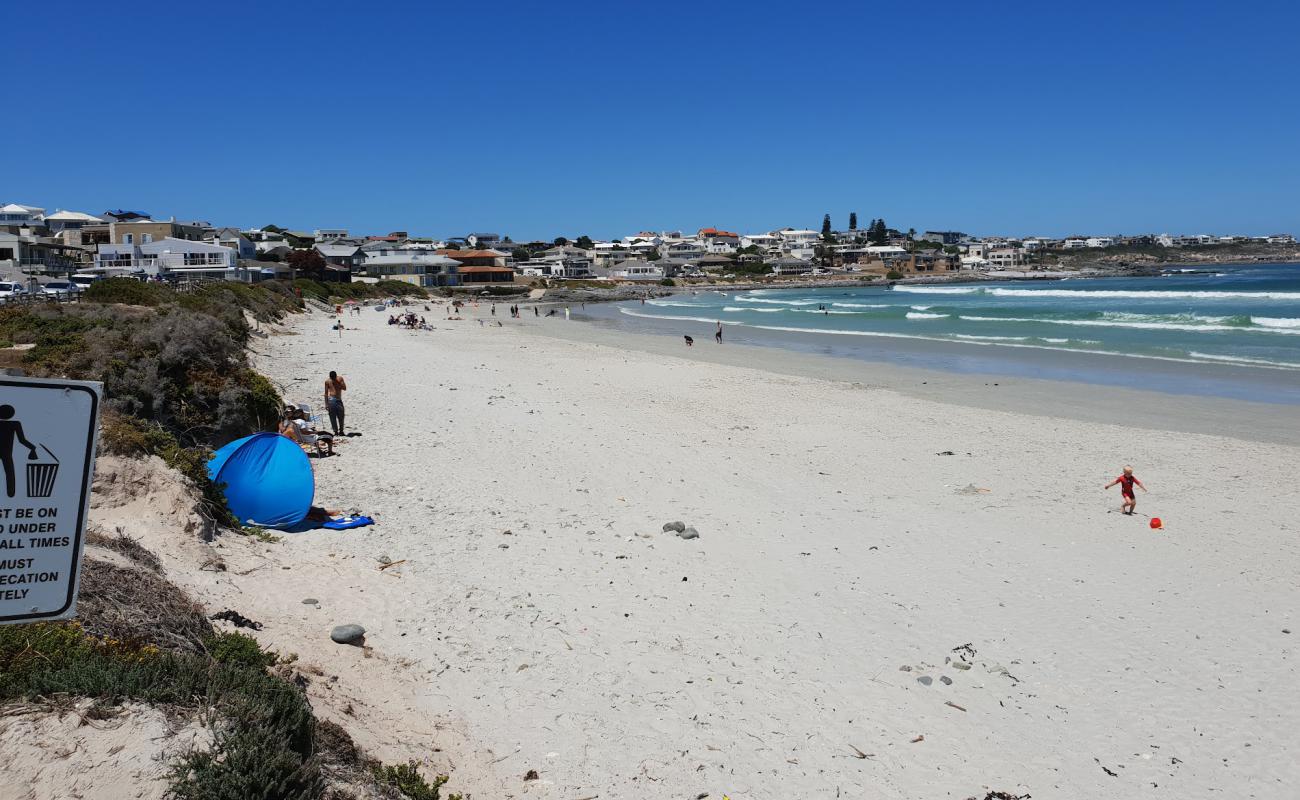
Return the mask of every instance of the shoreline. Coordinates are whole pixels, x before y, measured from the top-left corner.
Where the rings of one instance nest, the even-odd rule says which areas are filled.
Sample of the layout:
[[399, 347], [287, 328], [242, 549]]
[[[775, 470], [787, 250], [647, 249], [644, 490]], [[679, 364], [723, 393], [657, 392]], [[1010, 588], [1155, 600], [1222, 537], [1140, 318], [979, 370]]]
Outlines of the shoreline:
[[[790, 376], [813, 378], [854, 385], [868, 391], [889, 390], [919, 399], [980, 409], [1109, 424], [1117, 420], [1141, 428], [1224, 436], [1245, 441], [1274, 442], [1300, 446], [1300, 404], [1255, 402], [1227, 397], [1171, 393], [1098, 384], [1075, 380], [1025, 377], [1017, 374], [952, 371], [771, 346], [729, 342], [718, 348], [712, 341], [697, 341], [696, 347], [682, 347], [679, 336], [604, 327], [578, 313], [574, 319], [582, 327], [557, 323], [537, 327], [538, 335], [726, 366], [736, 366]], [[1253, 368], [1230, 365], [1204, 365], [1220, 372]]]
[[[974, 398], [969, 380], [909, 386], [918, 373], [870, 366], [874, 377], [855, 386], [838, 377], [846, 359], [810, 359], [826, 376], [789, 375], [773, 365], [703, 362], [703, 345], [659, 353], [589, 326], [529, 318], [479, 326], [471, 308], [463, 322], [433, 320], [432, 331], [399, 330], [367, 311], [339, 337], [319, 312], [291, 321], [292, 333], [263, 340], [256, 362], [296, 399], [314, 402], [318, 375], [335, 368], [349, 380], [348, 419], [357, 432], [338, 457], [316, 461], [317, 503], [372, 512], [379, 524], [356, 532], [286, 535], [282, 548], [296, 586], [281, 593], [271, 573], [240, 610], [264, 622], [277, 647], [333, 658], [337, 692], [358, 703], [392, 694], [364, 654], [319, 643], [329, 623], [363, 623], [374, 659], [405, 671], [409, 711], [440, 720], [409, 745], [437, 749], [466, 799], [526, 795], [546, 798], [728, 795], [737, 800], [782, 796], [968, 797], [993, 790], [1047, 797], [1114, 793], [1139, 799], [1249, 784], [1258, 797], [1281, 797], [1300, 777], [1287, 742], [1300, 705], [1271, 691], [1294, 681], [1294, 584], [1296, 501], [1272, 488], [1296, 458], [1295, 446], [1150, 428], [1111, 414], [1113, 393], [1071, 386], [1076, 416], [1097, 396], [1099, 422], [1010, 411], [1003, 385]], [[1100, 486], [1128, 461], [1151, 488], [1138, 510], [1165, 517], [1168, 532], [1110, 512], [1119, 499]], [[322, 602], [306, 630], [300, 596], [347, 564], [371, 564]], [[696, 541], [661, 532], [662, 523], [680, 519], [701, 532]], [[405, 563], [377, 574], [380, 558]]]

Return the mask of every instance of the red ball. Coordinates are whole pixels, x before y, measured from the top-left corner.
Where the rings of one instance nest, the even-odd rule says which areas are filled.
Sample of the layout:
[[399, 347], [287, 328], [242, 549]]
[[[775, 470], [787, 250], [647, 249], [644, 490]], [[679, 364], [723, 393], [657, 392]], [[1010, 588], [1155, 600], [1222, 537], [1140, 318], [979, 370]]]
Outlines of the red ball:
[[1153, 517], [1150, 521], [1150, 527], [1153, 529], [1162, 529], [1163, 525], [1162, 520], [1158, 517]]

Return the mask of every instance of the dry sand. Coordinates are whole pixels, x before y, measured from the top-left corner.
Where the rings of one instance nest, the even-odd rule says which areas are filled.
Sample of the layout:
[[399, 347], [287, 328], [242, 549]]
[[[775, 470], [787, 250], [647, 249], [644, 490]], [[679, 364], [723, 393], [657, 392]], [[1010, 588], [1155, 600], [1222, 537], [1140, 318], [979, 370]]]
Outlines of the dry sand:
[[[945, 402], [881, 387], [870, 364], [843, 362], [845, 380], [795, 376], [650, 352], [536, 335], [564, 318], [509, 320], [502, 303], [496, 317], [441, 321], [430, 332], [395, 329], [369, 309], [340, 337], [320, 312], [259, 343], [258, 365], [295, 399], [319, 406], [323, 374], [335, 368], [348, 379], [348, 424], [361, 434], [316, 464], [318, 503], [370, 512], [380, 523], [364, 530], [288, 535], [282, 544], [223, 543], [228, 569], [187, 588], [266, 624], [258, 638], [320, 673], [310, 690], [318, 706], [386, 758], [419, 756], [469, 798], [908, 798], [965, 797], [996, 789], [1036, 797], [1292, 797], [1299, 782], [1296, 626], [1297, 447], [964, 406], [986, 380], [972, 377]], [[1118, 513], [1119, 490], [1101, 491], [1127, 462], [1150, 488], [1138, 510], [1165, 518], [1164, 532]], [[354, 621], [368, 628], [367, 650], [330, 643], [330, 626]], [[660, 528], [675, 519], [699, 529], [700, 538], [686, 541]], [[1096, 405], [1099, 388], [1065, 387]]]

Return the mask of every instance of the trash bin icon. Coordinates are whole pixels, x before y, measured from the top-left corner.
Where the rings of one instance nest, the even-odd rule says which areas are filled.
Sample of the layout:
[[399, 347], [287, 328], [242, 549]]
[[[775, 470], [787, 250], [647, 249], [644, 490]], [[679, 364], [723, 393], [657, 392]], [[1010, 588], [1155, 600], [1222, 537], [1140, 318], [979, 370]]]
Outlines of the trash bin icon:
[[27, 464], [27, 494], [29, 498], [47, 498], [51, 496], [57, 477], [59, 466], [58, 460], [46, 446], [40, 446], [48, 454], [50, 461], [32, 461]]

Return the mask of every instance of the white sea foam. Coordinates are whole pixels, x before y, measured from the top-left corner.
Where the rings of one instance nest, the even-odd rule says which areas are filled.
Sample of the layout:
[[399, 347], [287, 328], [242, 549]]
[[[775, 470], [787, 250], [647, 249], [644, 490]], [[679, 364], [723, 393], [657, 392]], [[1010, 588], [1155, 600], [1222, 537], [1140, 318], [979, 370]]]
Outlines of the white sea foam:
[[770, 313], [779, 313], [788, 310], [783, 308], [766, 308], [746, 307], [726, 306], [722, 308], [724, 312], [747, 312]]
[[1300, 329], [1300, 318], [1280, 318], [1258, 317], [1250, 317], [1253, 324], [1265, 327], [1284, 329]]
[[1248, 357], [1217, 355], [1193, 351], [1188, 354], [1196, 359], [1204, 359], [1218, 362], [1284, 369], [1300, 369], [1300, 363], [1280, 362]]
[[906, 318], [911, 319], [940, 319], [947, 318], [951, 315], [945, 314], [938, 314], [922, 312], [909, 311], [906, 315]]
[[[720, 321], [713, 318], [684, 316], [664, 315], [660, 315], [641, 313], [625, 307], [620, 307], [619, 311], [625, 315], [642, 318], [676, 321], [689, 321], [715, 324]], [[720, 324], [727, 325], [743, 325], [743, 323], [736, 321], [730, 321], [722, 320]]]
[[915, 286], [895, 285], [891, 290], [897, 292], [931, 294], [974, 294], [983, 290], [978, 287], [951, 287], [929, 286]]
[[[1028, 341], [1031, 337], [982, 336], [978, 335], [958, 334], [953, 334], [954, 338], [976, 341]], [[1068, 339], [1044, 339], [1044, 341], [1059, 343], [1065, 343], [1069, 341]]]
[[866, 304], [843, 302], [837, 302], [830, 304], [834, 307], [855, 308], [889, 308], [893, 306], [887, 304]]
[[[1006, 341], [989, 341], [868, 331], [857, 331], [811, 328], [754, 325], [749, 327], [766, 330], [805, 333], [919, 340], [965, 344], [976, 346], [1017, 348], [1043, 350], [1055, 352], [1066, 352], [1193, 364], [1206, 364], [1217, 357], [1193, 352], [1186, 358], [1104, 350], [1061, 347]], [[1240, 363], [1235, 366], [1268, 368], [1289, 370], [1300, 369], [1300, 364], [1257, 360], [1259, 363]], [[1094, 340], [1081, 340], [1081, 343], [1096, 344]], [[1227, 357], [1221, 357], [1227, 365]]]
[[1111, 290], [1047, 289], [1028, 289], [993, 287], [975, 287], [905, 286], [897, 285], [891, 291], [926, 294], [984, 294], [1003, 297], [1029, 297], [1091, 299], [1114, 298], [1145, 299], [1262, 299], [1286, 301], [1300, 301], [1300, 292], [1185, 290]]
[[[802, 313], [840, 315], [856, 315], [862, 313], [860, 312], [826, 309], [807, 309], [801, 308], [799, 309], [791, 309]], [[758, 310], [767, 310], [765, 309], [755, 309]]]
[[985, 290], [989, 295], [1008, 297], [1043, 297], [1084, 299], [1099, 298], [1163, 299], [1260, 299], [1300, 301], [1300, 292], [1261, 292], [1241, 291], [1121, 290], [1081, 290], [989, 288]]
[[712, 307], [704, 304], [676, 302], [665, 300], [652, 300], [645, 301], [649, 305], [668, 307], [703, 308], [707, 308]]
[[909, 307], [916, 311], [924, 311], [928, 310], [933, 307], [930, 305], [913, 305]]
[[[1161, 321], [1155, 320], [1145, 321], [1112, 317], [1092, 320], [1078, 320], [1047, 318], [990, 317], [971, 315], [960, 315], [959, 319], [966, 321], [1016, 323], [1036, 323], [1088, 327], [1107, 327], [1158, 330], [1198, 332], [1261, 332], [1300, 335], [1300, 328], [1277, 328], [1263, 327], [1253, 328], [1245, 326], [1210, 323], [1199, 324], [1188, 322]], [[1130, 315], [1138, 318], [1144, 315]]]
[[778, 300], [758, 297], [746, 296], [736, 296], [734, 299], [739, 302], [760, 303], [800, 306], [817, 304], [817, 300]]

